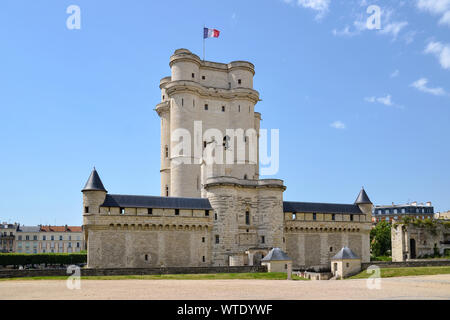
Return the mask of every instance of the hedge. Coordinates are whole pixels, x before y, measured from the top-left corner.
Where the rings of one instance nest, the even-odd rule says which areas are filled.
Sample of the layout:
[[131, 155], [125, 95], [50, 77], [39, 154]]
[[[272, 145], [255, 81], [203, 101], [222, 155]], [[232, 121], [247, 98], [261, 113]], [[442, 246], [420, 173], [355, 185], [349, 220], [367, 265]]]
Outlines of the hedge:
[[0, 253], [0, 265], [4, 266], [11, 265], [17, 266], [19, 265], [48, 264], [53, 265], [62, 264], [66, 265], [86, 263], [87, 261], [87, 253], [50, 253], [32, 254], [10, 253]]

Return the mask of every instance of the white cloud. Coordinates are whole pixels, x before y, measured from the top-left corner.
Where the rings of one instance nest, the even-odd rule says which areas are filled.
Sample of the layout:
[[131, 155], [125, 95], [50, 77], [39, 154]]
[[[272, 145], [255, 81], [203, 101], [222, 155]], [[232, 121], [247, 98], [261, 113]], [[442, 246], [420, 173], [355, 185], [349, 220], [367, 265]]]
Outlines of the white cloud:
[[377, 98], [377, 102], [381, 103], [388, 106], [392, 106], [393, 104], [392, 100], [391, 99], [391, 95], [387, 95], [386, 97], [381, 97]]
[[349, 26], [346, 26], [345, 28], [341, 30], [333, 29], [332, 33], [336, 36], [342, 36], [351, 37], [356, 35], [360, 33], [357, 31], [351, 31]]
[[401, 30], [407, 26], [408, 24], [408, 22], [404, 21], [400, 22], [393, 22], [388, 24], [379, 31], [382, 34], [388, 34], [392, 35], [393, 39], [396, 39]]
[[398, 69], [396, 70], [392, 73], [390, 75], [391, 79], [392, 78], [398, 77], [400, 73]]
[[417, 3], [417, 7], [422, 10], [424, 11], [428, 11], [434, 14], [441, 14], [448, 10], [450, 10], [450, 0], [418, 0]]
[[328, 12], [330, 3], [331, 0], [283, 0], [286, 4], [291, 4], [295, 1], [298, 6], [305, 8], [311, 9], [318, 12], [315, 19], [319, 20]]
[[423, 78], [420, 79], [411, 84], [411, 87], [413, 87], [422, 92], [428, 93], [433, 95], [440, 96], [445, 95], [446, 93], [444, 89], [440, 87], [433, 88], [427, 87], [428, 80], [429, 79]]
[[439, 24], [445, 25], [445, 24], [449, 26], [450, 26], [450, 11], [447, 11], [442, 17], [439, 21]]
[[417, 2], [417, 6], [420, 10], [428, 12], [435, 15], [442, 15], [441, 19], [439, 20], [439, 24], [446, 25], [450, 26], [450, 0], [418, 0]]
[[371, 97], [367, 97], [364, 99], [366, 102], [373, 103], [377, 103], [385, 105], [394, 107], [403, 108], [403, 106], [400, 106], [396, 104], [392, 101], [392, 97], [390, 94], [385, 97], [377, 97], [373, 96]]
[[429, 54], [434, 54], [438, 59], [443, 69], [450, 69], [450, 45], [448, 44], [444, 44], [440, 42], [435, 42], [431, 41], [431, 43], [430, 41], [425, 49], [424, 53]]
[[332, 127], [336, 129], [346, 129], [346, 125], [342, 122], [340, 121], [336, 121], [331, 124], [329, 125]]

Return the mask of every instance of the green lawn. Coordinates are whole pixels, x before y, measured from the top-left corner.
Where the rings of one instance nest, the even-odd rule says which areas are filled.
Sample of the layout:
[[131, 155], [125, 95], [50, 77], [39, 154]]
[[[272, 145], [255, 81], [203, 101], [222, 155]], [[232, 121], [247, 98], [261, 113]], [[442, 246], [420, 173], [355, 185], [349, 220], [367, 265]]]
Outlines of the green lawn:
[[[82, 276], [81, 279], [86, 280], [127, 280], [131, 279], [146, 280], [222, 280], [242, 279], [246, 280], [250, 279], [273, 280], [286, 280], [287, 276], [285, 273], [221, 273], [219, 274], [174, 274], [152, 275], [133, 275], [111, 276]], [[0, 281], [11, 280], [66, 280], [68, 276], [52, 276], [48, 277], [33, 277], [11, 278], [0, 279]], [[292, 280], [307, 280], [307, 279], [292, 275]]]
[[[398, 277], [410, 276], [427, 275], [450, 274], [450, 267], [406, 267], [404, 268], [380, 268], [381, 274], [381, 278]], [[374, 274], [372, 273], [368, 274], [365, 270], [360, 273], [347, 279], [363, 279], [368, 278]]]

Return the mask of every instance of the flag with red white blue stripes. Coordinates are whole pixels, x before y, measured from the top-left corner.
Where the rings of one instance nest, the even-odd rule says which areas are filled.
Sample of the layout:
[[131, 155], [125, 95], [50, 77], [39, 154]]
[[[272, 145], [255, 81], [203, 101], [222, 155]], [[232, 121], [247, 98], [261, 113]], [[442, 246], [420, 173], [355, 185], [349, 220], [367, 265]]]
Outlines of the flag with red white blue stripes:
[[209, 38], [218, 38], [220, 34], [220, 31], [216, 29], [212, 29], [204, 27], [204, 39]]

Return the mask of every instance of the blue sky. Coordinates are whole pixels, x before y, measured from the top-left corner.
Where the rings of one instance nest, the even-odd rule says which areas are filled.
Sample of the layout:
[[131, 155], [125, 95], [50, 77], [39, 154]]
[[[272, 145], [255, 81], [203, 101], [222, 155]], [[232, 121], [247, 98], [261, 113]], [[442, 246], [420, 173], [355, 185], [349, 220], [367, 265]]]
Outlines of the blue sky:
[[[255, 87], [263, 100], [256, 108], [263, 116], [262, 128], [280, 129], [280, 169], [276, 177], [284, 180], [287, 188], [283, 198], [293, 201], [352, 203], [363, 185], [376, 205], [412, 201], [432, 201], [437, 211], [450, 209], [449, 137], [450, 133], [450, 0], [414, 0], [408, 1], [344, 0], [166, 1], [2, 0], [0, 6], [0, 148], [0, 220], [28, 224], [81, 224], [82, 188], [94, 164], [110, 193], [159, 195], [160, 185], [159, 167], [160, 123], [154, 108], [160, 98], [159, 79], [170, 74], [169, 57], [176, 48], [187, 48], [201, 56], [203, 25], [221, 30], [220, 39], [207, 39], [207, 60], [219, 61], [248, 60], [256, 65]], [[370, 15], [366, 11], [371, 4], [381, 7], [381, 30], [369, 30], [363, 26]], [[69, 30], [66, 26], [68, 5], [78, 5], [81, 10], [81, 30]]]

